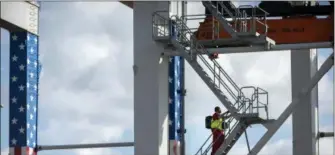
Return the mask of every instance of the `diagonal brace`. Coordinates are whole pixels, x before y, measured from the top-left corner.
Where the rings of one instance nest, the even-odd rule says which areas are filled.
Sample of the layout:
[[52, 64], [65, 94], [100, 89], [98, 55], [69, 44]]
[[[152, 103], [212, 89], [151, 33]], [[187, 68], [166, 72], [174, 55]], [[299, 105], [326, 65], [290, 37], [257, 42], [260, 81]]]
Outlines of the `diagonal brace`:
[[248, 154], [249, 155], [257, 155], [264, 146], [276, 132], [290, 115], [293, 111], [296, 105], [299, 104], [300, 100], [304, 97], [310, 93], [310, 92], [319, 81], [331, 68], [334, 64], [334, 53], [332, 53], [322, 65], [320, 68], [313, 77], [308, 85], [301, 90], [298, 97], [294, 98], [291, 103], [284, 111], [274, 123], [270, 126], [268, 130], [262, 137]]

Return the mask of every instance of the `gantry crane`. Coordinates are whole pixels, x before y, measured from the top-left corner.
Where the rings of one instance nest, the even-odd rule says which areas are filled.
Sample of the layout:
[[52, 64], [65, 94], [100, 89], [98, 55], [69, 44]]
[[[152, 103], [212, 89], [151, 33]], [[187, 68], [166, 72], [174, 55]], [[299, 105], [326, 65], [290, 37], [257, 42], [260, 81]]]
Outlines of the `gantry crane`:
[[[268, 129], [267, 131], [253, 149], [249, 149], [249, 155], [256, 155], [284, 122], [292, 112], [294, 107], [298, 104], [303, 97], [307, 95], [321, 78], [334, 64], [334, 53], [329, 57], [312, 79], [309, 85], [303, 88], [298, 97], [293, 99], [292, 103], [285, 110], [281, 116], [276, 120], [268, 118], [268, 100], [261, 101], [260, 96], [267, 98], [268, 94], [266, 90], [255, 86], [239, 87], [220, 65], [215, 59], [210, 60], [205, 57], [214, 52], [225, 53], [235, 50], [251, 51], [311, 48], [333, 47], [333, 4], [326, 6], [313, 5], [310, 2], [301, 4], [309, 4], [306, 6], [298, 5], [299, 2], [293, 2], [287, 3], [281, 2], [271, 2], [276, 4], [276, 8], [268, 2], [263, 2], [258, 6], [241, 6], [237, 7], [229, 1], [215, 2], [206, 1], [202, 2], [205, 7], [208, 14], [202, 15], [204, 20], [197, 28], [187, 27], [186, 21], [200, 17], [191, 15], [166, 17], [161, 15], [164, 11], [158, 10], [152, 14], [152, 28], [153, 40], [163, 45], [168, 49], [172, 50], [161, 55], [179, 55], [183, 57], [196, 72], [225, 107], [231, 112], [233, 117], [228, 120], [228, 127], [225, 141], [216, 153], [216, 155], [223, 155], [228, 154], [230, 150], [246, 130], [251, 124], [261, 124]], [[2, 17], [1, 15], [0, 26], [10, 30], [11, 33], [21, 33], [27, 37], [26, 39], [19, 38], [19, 41], [25, 42], [31, 36], [37, 39], [38, 31], [38, 3], [17, 2], [18, 5], [12, 2], [0, 2]], [[33, 146], [25, 141], [21, 141], [23, 146], [13, 145], [11, 149], [16, 150], [16, 148], [35, 152], [43, 150], [83, 148], [112, 147], [130, 146], [137, 145], [132, 142], [117, 143], [67, 145], [47, 146], [39, 145]], [[211, 138], [211, 134], [196, 154], [201, 155], [208, 154], [212, 143], [208, 141]], [[19, 8], [28, 10], [29, 14], [19, 13], [14, 14], [12, 10], [17, 10]], [[326, 137], [333, 136], [333, 133], [326, 132], [318, 133], [318, 137]], [[134, 6], [132, 1], [123, 1], [121, 2], [131, 8]], [[251, 96], [246, 96], [243, 91], [247, 89], [254, 91]], [[270, 19], [281, 15], [281, 19]], [[315, 16], [326, 16], [320, 19]], [[261, 112], [265, 112], [265, 116], [260, 115]], [[18, 41], [17, 35], [14, 41]], [[29, 60], [25, 63], [29, 66]], [[26, 48], [25, 55], [29, 49]], [[30, 126], [24, 126], [28, 129]], [[208, 142], [210, 145], [204, 145]], [[28, 101], [25, 106], [29, 105]], [[36, 89], [34, 93], [38, 93]], [[37, 134], [36, 130], [33, 134]], [[14, 154], [12, 150], [10, 153]]]

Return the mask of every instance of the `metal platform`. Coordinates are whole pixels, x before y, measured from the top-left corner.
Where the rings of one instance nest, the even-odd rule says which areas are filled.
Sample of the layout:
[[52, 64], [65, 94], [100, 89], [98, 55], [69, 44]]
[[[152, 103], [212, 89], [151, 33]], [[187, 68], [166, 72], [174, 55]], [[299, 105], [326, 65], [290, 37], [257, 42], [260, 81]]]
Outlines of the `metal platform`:
[[[275, 45], [275, 41], [268, 37], [262, 36], [257, 38], [253, 37], [249, 37], [253, 35], [247, 35], [246, 37], [232, 38], [223, 39], [211, 40], [199, 40], [198, 42], [202, 44], [205, 48], [222, 47], [222, 48], [227, 47], [240, 47], [261, 46], [263, 47], [268, 44], [270, 46], [271, 46]], [[259, 35], [258, 32], [255, 36]]]

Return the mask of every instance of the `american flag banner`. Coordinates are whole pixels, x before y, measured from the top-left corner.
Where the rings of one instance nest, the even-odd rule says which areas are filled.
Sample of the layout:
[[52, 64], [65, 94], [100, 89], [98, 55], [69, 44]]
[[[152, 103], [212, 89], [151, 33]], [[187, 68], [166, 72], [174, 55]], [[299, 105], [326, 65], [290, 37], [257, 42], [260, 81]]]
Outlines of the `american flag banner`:
[[22, 31], [18, 32], [12, 32], [10, 35], [10, 92], [9, 121], [9, 137], [10, 155], [36, 155], [37, 153], [35, 149], [37, 145], [37, 119], [38, 97], [38, 86], [39, 66], [40, 68], [38, 57], [38, 38], [37, 36], [26, 31]]
[[181, 79], [180, 72], [181, 74], [180, 57], [178, 56], [172, 56], [174, 57], [170, 57], [169, 62], [169, 142], [170, 149], [169, 152], [170, 155], [179, 155], [180, 149], [180, 137], [177, 131], [180, 127], [180, 115], [181, 115], [180, 111], [181, 107], [181, 95], [178, 93], [181, 87]]

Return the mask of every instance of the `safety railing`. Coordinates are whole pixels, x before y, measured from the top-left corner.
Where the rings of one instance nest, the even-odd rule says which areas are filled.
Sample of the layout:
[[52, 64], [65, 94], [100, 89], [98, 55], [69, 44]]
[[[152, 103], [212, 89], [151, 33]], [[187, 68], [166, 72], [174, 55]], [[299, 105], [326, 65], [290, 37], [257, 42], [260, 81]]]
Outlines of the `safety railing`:
[[[195, 154], [196, 155], [206, 155], [210, 150], [211, 145], [212, 147], [213, 141], [209, 141], [212, 139], [213, 135], [214, 134], [210, 134], [208, 137], [198, 150]], [[209, 144], [206, 148], [206, 144], [209, 142], [212, 142], [210, 143]], [[214, 140], [216, 141], [219, 139]]]
[[[251, 113], [255, 113], [259, 114], [261, 112], [260, 109], [264, 109], [265, 115], [266, 113], [265, 119], [267, 120], [269, 119], [268, 110], [268, 92], [261, 88], [257, 87], [258, 88], [251, 86], [241, 87], [241, 91], [243, 98], [241, 98], [242, 101], [236, 103], [244, 103], [242, 104], [237, 105], [238, 109], [238, 112], [242, 114]], [[232, 132], [232, 131], [238, 123], [238, 120], [237, 120], [232, 117], [228, 119], [227, 120], [227, 124], [231, 125], [227, 128], [228, 133]], [[246, 95], [242, 92], [244, 91], [242, 90], [251, 89], [253, 92], [250, 98], [243, 97]], [[260, 96], [265, 96], [265, 101], [262, 101], [260, 97]]]
[[[232, 19], [231, 25], [235, 32], [245, 33], [248, 32], [255, 33], [258, 31], [262, 31], [266, 37], [268, 31], [268, 27], [266, 22], [267, 18], [266, 18], [269, 13], [262, 9], [257, 6], [247, 5], [241, 5], [237, 8], [233, 3], [224, 1], [220, 1], [213, 4], [212, 2], [204, 2], [207, 3], [211, 3], [211, 4], [218, 14], [220, 14], [227, 22], [227, 19], [223, 17], [227, 15]], [[249, 8], [252, 10], [250, 15], [247, 14], [246, 11], [239, 11], [244, 8]], [[265, 16], [257, 17], [255, 14], [259, 12]], [[229, 6], [225, 5], [229, 4]], [[231, 10], [229, 8], [230, 6]]]
[[[200, 66], [206, 66], [202, 68], [209, 70], [209, 72], [215, 76], [213, 78], [217, 79], [214, 84], [215, 85], [219, 88], [222, 92], [227, 91], [230, 96], [234, 101], [235, 102], [237, 101], [237, 97], [241, 94], [239, 88], [236, 84], [229, 76], [220, 65], [216, 60], [211, 60], [212, 64], [202, 55], [200, 53], [208, 54], [209, 55], [210, 54], [202, 45], [198, 43], [192, 32], [183, 21], [176, 17], [174, 17], [173, 21], [175, 21], [175, 27], [174, 27], [176, 34], [176, 39], [180, 41], [184, 41], [187, 42], [190, 48], [185, 50], [188, 54], [192, 56], [193, 61], [197, 61], [199, 65], [200, 64], [204, 64]], [[226, 89], [221, 89], [221, 88], [225, 88]]]
[[[208, 137], [198, 150], [195, 154], [196, 155], [207, 155], [207, 154], [211, 149], [212, 147], [215, 143], [216, 142], [221, 138], [220, 136], [216, 139], [214, 141], [210, 141], [211, 137], [213, 137], [213, 134], [210, 134]], [[230, 135], [231, 135], [233, 131], [237, 126], [239, 122], [240, 121], [238, 121], [232, 117], [230, 118], [226, 121], [225, 121], [227, 125], [227, 126], [224, 130], [225, 134], [224, 135], [226, 140]], [[205, 145], [209, 142], [212, 142], [210, 143], [208, 144], [210, 145]], [[236, 121], [233, 121], [234, 120]]]
[[[155, 12], [153, 16], [153, 27], [160, 30], [153, 29], [153, 33], [154, 37], [162, 37], [176, 40], [185, 46], [185, 52], [191, 56], [192, 60], [197, 62], [204, 69], [205, 69], [207, 74], [209, 73], [213, 75], [212, 81], [214, 85], [230, 99], [234, 105], [233, 105], [240, 113], [241, 107], [246, 106], [245, 102], [249, 99], [244, 96], [241, 90], [237, 85], [221, 66], [215, 59], [209, 61], [201, 54], [211, 54], [199, 43], [198, 43], [192, 32], [185, 23], [183, 19], [173, 16], [172, 19], [168, 19], [160, 15], [161, 12]], [[254, 102], [254, 99], [250, 98], [250, 101]], [[172, 24], [174, 26], [168, 26]]]
[[166, 11], [156, 11], [152, 16], [152, 25], [153, 23], [152, 30], [152, 35], [154, 39], [163, 39], [172, 35], [169, 33], [173, 31], [170, 30], [171, 28], [170, 20], [167, 20], [166, 17], [165, 17], [160, 14], [164, 14], [169, 13]]
[[[210, 53], [199, 43], [197, 41], [193, 34], [194, 33], [186, 24], [182, 19], [175, 16], [171, 18], [166, 18], [158, 14], [161, 12], [155, 12], [153, 16], [153, 32], [154, 38], [160, 37], [167, 38], [175, 40], [185, 47], [184, 50], [191, 58], [191, 61], [196, 61], [203, 69], [207, 69], [206, 73], [209, 73], [213, 75], [213, 79], [217, 79], [212, 83], [222, 92], [226, 92], [225, 95], [229, 95], [230, 99], [235, 104], [231, 105], [240, 113], [248, 113], [249, 109], [255, 106], [248, 106], [251, 104], [246, 105], [246, 102], [253, 103], [258, 98], [259, 94], [253, 96], [249, 99], [245, 97], [241, 90], [236, 84], [229, 76], [219, 64], [215, 59], [210, 61], [206, 60], [206, 58], [201, 54], [205, 54], [209, 55]], [[239, 120], [232, 117], [226, 121], [228, 125], [226, 132], [226, 136], [229, 136], [232, 132], [234, 128], [238, 125]], [[208, 152], [212, 144], [211, 144], [205, 149], [203, 149], [206, 143], [207, 143], [211, 136], [205, 141], [205, 142], [199, 150], [198, 153]], [[155, 19], [159, 20], [158, 23]], [[256, 108], [259, 105], [258, 102]], [[256, 90], [261, 90], [260, 88]], [[162, 30], [155, 30], [160, 29]]]
[[[218, 137], [214, 141], [210, 141], [213, 136], [213, 133], [211, 133], [205, 141], [198, 150], [195, 154], [196, 155], [206, 155], [211, 149], [214, 144], [220, 139], [222, 135]], [[225, 134], [225, 138], [227, 138], [230, 134], [233, 131], [231, 130], [228, 131], [227, 129], [228, 132], [226, 133]], [[227, 127], [228, 129], [230, 125], [229, 124], [225, 124], [227, 125]], [[225, 131], [226, 132], [226, 126], [224, 129]], [[206, 145], [207, 144], [209, 145]]]
[[[243, 97], [248, 96], [243, 92], [246, 90], [251, 90], [251, 94], [249, 98], [243, 98], [244, 101], [241, 101], [246, 104], [241, 105], [240, 110], [239, 108], [239, 113], [258, 113], [259, 115], [261, 109], [264, 109], [265, 115], [266, 113], [265, 119], [269, 119], [268, 110], [268, 92], [261, 88], [252, 86], [246, 86], [240, 88]], [[260, 98], [263, 97], [264, 97], [264, 99]]]
[[[189, 42], [190, 44], [190, 48], [185, 50], [190, 54], [196, 57], [193, 61], [197, 61], [199, 65], [201, 62], [209, 71], [211, 73], [214, 75], [214, 79], [218, 79], [215, 81], [213, 81], [214, 85], [215, 85], [222, 91], [226, 90], [235, 103], [234, 105], [238, 105], [242, 107], [243, 103], [237, 103], [241, 101], [241, 100], [237, 99], [241, 97], [242, 93], [241, 93], [239, 88], [236, 84], [229, 76], [219, 64], [216, 60], [212, 60], [213, 64], [211, 65], [205, 58], [205, 57], [197, 53], [205, 53], [209, 54], [207, 50], [200, 44], [197, 43], [195, 39], [191, 30], [187, 30], [187, 26], [182, 21], [177, 19], [179, 18], [175, 18], [176, 23], [176, 27], [175, 27], [177, 34], [184, 34], [186, 35], [181, 35], [176, 39], [179, 40], [185, 40]], [[225, 136], [229, 136], [230, 134], [237, 125], [238, 124], [238, 120], [232, 118], [227, 122], [228, 128], [226, 132]], [[214, 143], [210, 143], [210, 145], [205, 149], [204, 150], [205, 145], [208, 141], [208, 139], [207, 139], [202, 146], [198, 151], [197, 154], [201, 153], [202, 155], [208, 153], [208, 152], [213, 144]], [[182, 32], [178, 31], [183, 27], [186, 28], [186, 32]], [[232, 88], [228, 87], [229, 83]], [[241, 107], [234, 107], [238, 109]], [[223, 87], [225, 89], [220, 89]], [[232, 91], [235, 90], [235, 93]], [[230, 124], [235, 123], [232, 125]]]
[[209, 36], [206, 38], [208, 38], [212, 40], [216, 40], [220, 38], [219, 33], [225, 29], [220, 25], [220, 24], [215, 18], [214, 16], [207, 17], [210, 15], [202, 14], [195, 14], [191, 15], [187, 15], [179, 17], [185, 21], [185, 23], [200, 22], [200, 21], [202, 22], [210, 20], [211, 24], [210, 26], [205, 26], [207, 25], [201, 26], [201, 33], [203, 34], [195, 34], [200, 32], [197, 30], [199, 29], [198, 25], [196, 24], [192, 24], [195, 25], [198, 27], [189, 27], [192, 25], [188, 25], [189, 30], [191, 30], [195, 36], [202, 35]]
[[[264, 16], [260, 18], [256, 18], [255, 32], [256, 30], [257, 32], [257, 24], [263, 26], [264, 31], [263, 32], [265, 36], [267, 36], [268, 30], [269, 26], [268, 28], [267, 21], [267, 15], [270, 14], [261, 8], [257, 6], [255, 6], [254, 9], [254, 14], [256, 14], [257, 10], [260, 10], [264, 15]], [[253, 15], [254, 17], [256, 16], [254, 15]]]
[[[239, 32], [243, 34], [250, 34], [249, 32], [253, 33], [258, 32], [258, 33], [266, 36], [268, 31], [268, 27], [266, 21], [268, 13], [264, 10], [258, 7], [254, 7], [250, 5], [244, 5], [236, 8], [234, 4], [230, 3], [230, 8], [228, 9], [223, 2], [218, 2], [215, 6], [216, 9], [220, 9], [221, 15], [227, 17], [231, 17], [223, 19], [227, 21], [235, 32]], [[203, 14], [194, 14], [190, 15], [187, 15], [179, 17], [186, 22], [203, 22], [200, 31], [197, 23], [192, 25], [196, 25], [196, 27], [188, 27], [194, 34], [197, 37], [205, 38], [209, 40], [217, 40], [221, 38], [220, 35], [222, 31], [225, 31], [224, 27], [221, 24], [214, 16]], [[250, 16], [244, 11], [239, 10], [245, 8], [251, 8], [252, 11]], [[229, 10], [233, 10], [231, 13]]]
[[[239, 112], [243, 114], [244, 113], [257, 113], [261, 112], [259, 110], [263, 108], [265, 109], [266, 115], [266, 119], [269, 119], [268, 113], [267, 108], [268, 110], [268, 92], [261, 88], [257, 87], [258, 88], [251, 86], [241, 87], [241, 91], [243, 94], [243, 90], [250, 89], [253, 91], [253, 92], [250, 98], [244, 98], [244, 101], [246, 104], [239, 105]], [[236, 127], [238, 125], [239, 121], [232, 117], [231, 117], [225, 121], [228, 126], [227, 127], [225, 130], [225, 138], [226, 138], [231, 135], [231, 134]], [[200, 148], [196, 154], [194, 155], [198, 155], [201, 152], [206, 153], [210, 150], [213, 144], [212, 142], [205, 150], [204, 147], [205, 145], [208, 141], [212, 135], [212, 133], [210, 136]], [[260, 98], [261, 94], [265, 96], [265, 100], [263, 103]], [[200, 155], [205, 155], [203, 154], [202, 154]]]
[[[239, 11], [237, 11], [238, 15], [239, 13], [241, 17], [242, 15], [242, 21], [247, 25], [245, 26], [248, 27], [247, 33], [248, 32], [256, 33], [258, 30], [261, 31], [263, 29], [264, 35], [266, 36], [268, 31], [268, 27], [266, 22], [267, 18], [266, 18], [269, 13], [262, 9], [257, 6], [247, 5], [240, 5], [237, 10], [240, 10], [244, 8], [249, 8], [252, 10], [251, 15], [249, 15], [244, 11], [242, 11], [242, 13]], [[260, 14], [264, 14], [264, 16], [258, 17], [257, 18], [256, 14], [258, 11], [258, 10], [262, 13]], [[262, 26], [263, 28], [259, 28], [259, 26]], [[251, 26], [248, 26], [249, 25]]]

